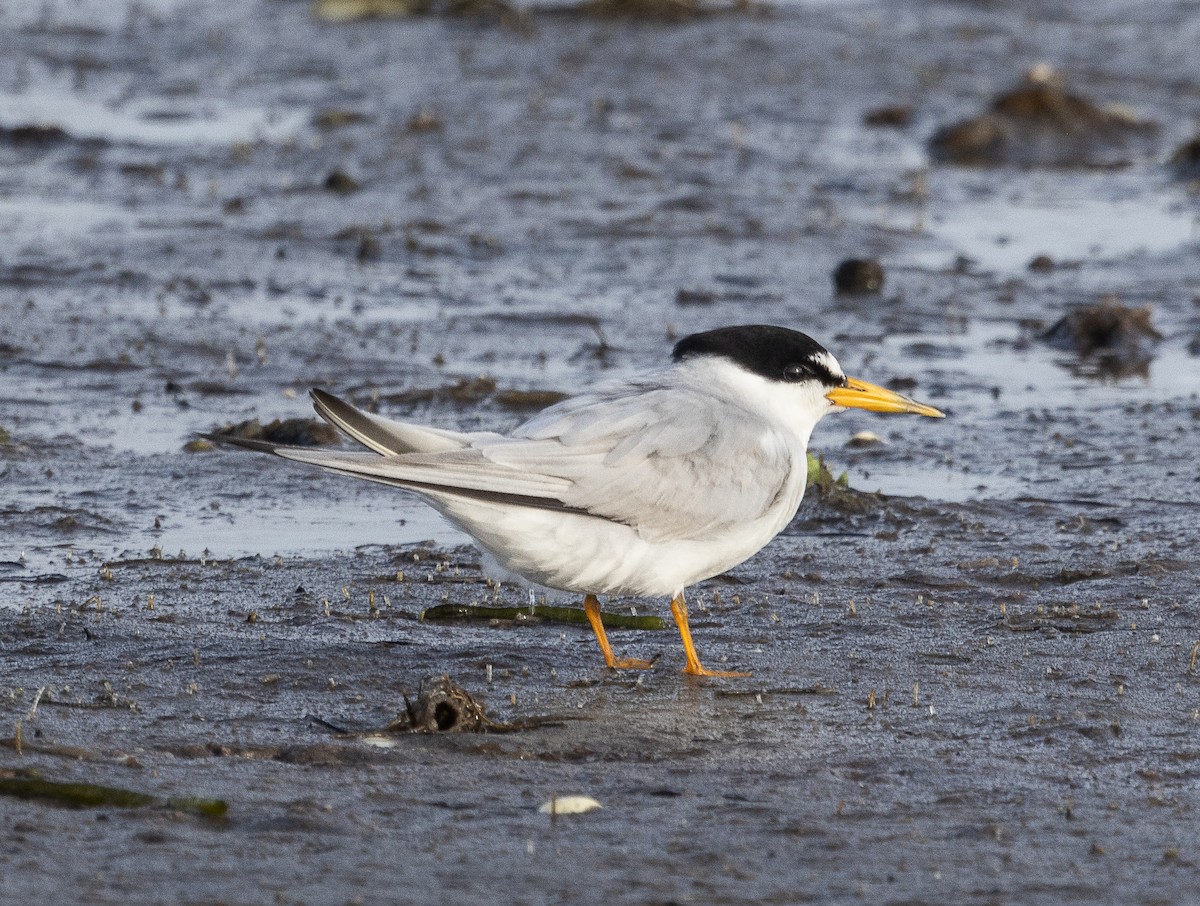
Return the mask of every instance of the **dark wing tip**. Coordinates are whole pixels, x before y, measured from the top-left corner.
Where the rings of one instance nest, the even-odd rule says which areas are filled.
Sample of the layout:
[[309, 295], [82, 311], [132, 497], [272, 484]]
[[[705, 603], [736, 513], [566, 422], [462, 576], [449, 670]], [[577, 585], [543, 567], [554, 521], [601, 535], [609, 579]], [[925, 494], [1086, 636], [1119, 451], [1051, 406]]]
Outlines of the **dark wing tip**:
[[309, 394], [314, 406], [315, 411], [325, 420], [340, 430], [345, 431], [344, 425], [339, 423], [360, 416], [359, 411], [351, 404], [332, 394], [317, 388], [311, 388]]
[[263, 453], [276, 454], [282, 449], [286, 449], [286, 445], [260, 440], [243, 438], [225, 434], [215, 433], [198, 433], [194, 437], [222, 446], [231, 446]]

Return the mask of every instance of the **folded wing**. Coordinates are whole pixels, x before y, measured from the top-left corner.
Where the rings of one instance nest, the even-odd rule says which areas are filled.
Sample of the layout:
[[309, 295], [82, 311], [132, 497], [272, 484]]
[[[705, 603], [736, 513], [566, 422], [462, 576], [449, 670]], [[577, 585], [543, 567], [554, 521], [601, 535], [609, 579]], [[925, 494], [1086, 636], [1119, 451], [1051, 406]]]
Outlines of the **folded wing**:
[[794, 465], [788, 441], [767, 423], [745, 410], [692, 389], [641, 384], [624, 384], [562, 402], [519, 427], [510, 438], [496, 434], [456, 434], [394, 422], [364, 413], [328, 394], [313, 392], [318, 413], [375, 453], [335, 453], [279, 447], [273, 451], [286, 458], [427, 494], [446, 494], [590, 514], [629, 525], [650, 541], [694, 538], [741, 526], [766, 514], [786, 485]]
[[469, 492], [468, 496], [488, 495], [531, 498], [552, 505], [562, 505], [562, 497], [570, 490], [570, 480], [552, 476], [524, 472], [487, 460], [478, 449], [453, 450], [441, 453], [412, 453], [397, 455], [378, 455], [367, 453], [337, 453], [298, 448], [278, 448], [274, 452], [289, 459], [390, 484], [426, 491]]
[[477, 444], [488, 459], [522, 471], [568, 479], [571, 487], [560, 497], [565, 505], [633, 526], [648, 540], [694, 538], [740, 527], [767, 514], [792, 475], [792, 447], [775, 428], [745, 409], [690, 388], [629, 384], [563, 402], [518, 428], [513, 437]]

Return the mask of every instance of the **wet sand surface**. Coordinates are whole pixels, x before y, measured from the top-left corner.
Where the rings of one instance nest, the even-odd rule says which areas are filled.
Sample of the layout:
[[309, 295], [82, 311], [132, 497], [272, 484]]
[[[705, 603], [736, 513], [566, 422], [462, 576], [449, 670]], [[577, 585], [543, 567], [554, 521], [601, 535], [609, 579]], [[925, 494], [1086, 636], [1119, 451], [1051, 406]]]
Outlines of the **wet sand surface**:
[[[121, 903], [741, 903], [1180, 903], [1195, 896], [1200, 795], [1200, 459], [1199, 196], [1165, 164], [1194, 134], [1200, 23], [1188, 4], [813, 4], [661, 24], [548, 14], [513, 23], [438, 18], [329, 24], [300, 2], [43, 5], [0, 13], [0, 612], [0, 778], [108, 785], [156, 797], [223, 799], [223, 818], [172, 806], [70, 808], [42, 799], [1, 798], [0, 899]], [[307, 388], [320, 385], [387, 414], [445, 426], [504, 428], [581, 383], [661, 363], [675, 336], [747, 321], [795, 325], [828, 344], [850, 374], [898, 387], [947, 411], [944, 422], [845, 413], [820, 425], [812, 444], [858, 493], [809, 496], [792, 526], [757, 558], [691, 591], [693, 627], [705, 663], [753, 670], [752, 679], [686, 679], [675, 631], [611, 631], [619, 655], [661, 657], [650, 673], [608, 673], [585, 626], [536, 619], [421, 621], [435, 604], [526, 606], [523, 589], [488, 585], [466, 540], [407, 496], [241, 452], [187, 452], [193, 436], [231, 422], [308, 416]], [[979, 113], [1046, 61], [1072, 92], [1155, 124], [1074, 165], [974, 166], [930, 162], [929, 136]], [[362, 734], [388, 725], [427, 677], [448, 674], [500, 720], [537, 724], [507, 733]], [[1132, 309], [1148, 306], [1154, 331], [1110, 352], [1039, 339], [1071, 309], [1104, 299]], [[882, 293], [834, 296], [830, 274], [848, 257], [875, 258], [887, 269]], [[537, 807], [569, 793], [594, 796], [602, 810], [551, 819]], [[612, 600], [611, 612], [666, 615], [666, 601]], [[848, 446], [865, 429], [884, 443]]]

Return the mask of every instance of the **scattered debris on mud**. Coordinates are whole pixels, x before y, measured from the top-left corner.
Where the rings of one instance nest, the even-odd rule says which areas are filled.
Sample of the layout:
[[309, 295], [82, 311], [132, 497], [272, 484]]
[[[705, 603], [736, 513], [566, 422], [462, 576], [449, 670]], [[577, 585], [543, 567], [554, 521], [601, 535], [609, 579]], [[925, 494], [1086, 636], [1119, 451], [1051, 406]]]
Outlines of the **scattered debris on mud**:
[[[424, 609], [420, 615], [420, 619], [433, 622], [460, 621], [484, 621], [489, 623], [508, 622], [545, 622], [569, 625], [586, 625], [588, 621], [585, 612], [578, 608], [544, 604], [533, 604], [526, 606], [492, 606], [457, 604], [441, 604]], [[637, 615], [602, 612], [601, 619], [606, 628], [658, 631], [667, 627], [661, 617], [651, 615]]]
[[334, 427], [323, 420], [311, 418], [277, 419], [264, 425], [256, 418], [214, 429], [210, 434], [212, 438], [220, 440], [250, 440], [282, 445], [307, 447], [337, 444], [341, 437]]
[[571, 795], [569, 796], [556, 796], [539, 807], [539, 813], [549, 815], [553, 818], [560, 815], [571, 815], [584, 814], [602, 808], [601, 803], [592, 797], [581, 795]]
[[28, 124], [8, 127], [0, 125], [0, 145], [8, 145], [16, 147], [30, 147], [39, 149], [69, 141], [71, 136], [59, 126], [44, 124]]
[[1128, 165], [1132, 154], [1145, 155], [1152, 151], [1151, 141], [1159, 131], [1156, 122], [1139, 118], [1126, 107], [1116, 104], [1102, 106], [1068, 91], [1061, 76], [1045, 65], [1033, 68], [1017, 88], [998, 97], [987, 112], [940, 128], [929, 141], [930, 154], [937, 161], [967, 166], [1082, 167], [1114, 167]]
[[805, 496], [801, 505], [804, 510], [818, 509], [845, 514], [864, 514], [876, 508], [882, 499], [880, 495], [863, 492], [850, 487], [848, 473], [844, 472], [835, 477], [827, 465], [824, 456], [815, 455], [810, 452], [808, 456], [808, 476]]
[[1168, 165], [1177, 179], [1188, 181], [1200, 180], [1200, 134], [1176, 149], [1168, 161]]
[[1163, 336], [1151, 325], [1152, 309], [1149, 305], [1134, 307], [1123, 305], [1113, 296], [1107, 295], [1092, 305], [1075, 309], [1064, 316], [1041, 335], [1043, 341], [1057, 348], [1073, 351], [1082, 359], [1091, 361], [1103, 375], [1120, 377], [1143, 373]]
[[315, 15], [324, 22], [343, 23], [374, 19], [404, 19], [422, 16], [499, 17], [505, 20], [518, 18], [523, 14], [504, 0], [318, 0], [315, 7]]
[[333, 170], [328, 173], [322, 183], [322, 188], [333, 193], [344, 195], [352, 194], [361, 190], [362, 186], [361, 182], [350, 175], [344, 170], [339, 168]]
[[866, 448], [875, 447], [886, 443], [883, 438], [874, 432], [870, 431], [860, 431], [851, 436], [846, 442], [846, 446], [852, 448]]
[[565, 13], [602, 18], [627, 19], [666, 23], [682, 22], [716, 13], [750, 8], [749, 0], [738, 0], [733, 4], [722, 6], [697, 0], [584, 0], [584, 2], [554, 10], [559, 14]]
[[510, 733], [542, 727], [559, 726], [567, 719], [578, 720], [579, 716], [525, 716], [509, 722], [496, 721], [488, 715], [484, 706], [446, 674], [424, 680], [415, 701], [404, 694], [405, 709], [384, 729], [385, 733]]
[[575, 3], [528, 8], [521, 8], [504, 0], [317, 0], [315, 12], [318, 19], [332, 23], [343, 23], [374, 19], [403, 19], [431, 16], [456, 17], [497, 21], [503, 25], [528, 31], [533, 16], [582, 17], [636, 20], [657, 23], [680, 23], [711, 15], [752, 10], [763, 8], [750, 0], [733, 0], [726, 2], [707, 0], [585, 0]]
[[380, 402], [404, 406], [429, 403], [450, 404], [457, 406], [478, 405], [489, 401], [504, 409], [519, 412], [537, 411], [564, 400], [567, 395], [556, 391], [544, 390], [523, 390], [512, 388], [499, 388], [494, 377], [480, 376], [475, 378], [461, 377], [452, 384], [435, 387], [417, 388], [397, 392], [376, 394], [364, 405], [377, 407]]
[[873, 109], [863, 114], [863, 124], [870, 127], [902, 129], [910, 125], [913, 117], [913, 107], [909, 105], [892, 105]]
[[405, 709], [386, 729], [390, 732], [443, 733], [448, 732], [485, 732], [500, 726], [487, 716], [485, 709], [464, 689], [452, 681], [447, 674], [423, 681], [415, 701], [404, 695]]
[[225, 800], [182, 797], [165, 798], [128, 789], [83, 782], [60, 782], [43, 779], [36, 771], [0, 770], [0, 795], [29, 800], [36, 800], [70, 808], [165, 808], [210, 817], [223, 817], [229, 811]]
[[885, 280], [885, 272], [882, 264], [873, 259], [859, 258], [852, 258], [841, 261], [833, 272], [832, 277], [836, 293], [840, 295], [868, 295], [877, 294], [882, 291]]

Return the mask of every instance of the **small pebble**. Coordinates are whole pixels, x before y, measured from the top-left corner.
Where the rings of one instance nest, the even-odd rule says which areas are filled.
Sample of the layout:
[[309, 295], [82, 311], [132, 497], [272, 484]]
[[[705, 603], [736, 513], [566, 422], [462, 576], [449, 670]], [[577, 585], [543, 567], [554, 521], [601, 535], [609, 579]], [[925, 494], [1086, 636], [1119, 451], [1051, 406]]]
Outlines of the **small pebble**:
[[903, 128], [909, 125], [912, 119], [913, 109], [910, 105], [893, 105], [873, 109], [864, 114], [863, 119], [864, 125], [871, 127]]
[[349, 194], [358, 191], [361, 187], [361, 183], [342, 170], [336, 169], [328, 174], [323, 183], [323, 188], [329, 191], [341, 194]]
[[853, 258], [842, 261], [833, 272], [833, 280], [837, 294], [859, 295], [880, 293], [884, 285], [885, 275], [882, 265], [874, 259], [859, 259]]

